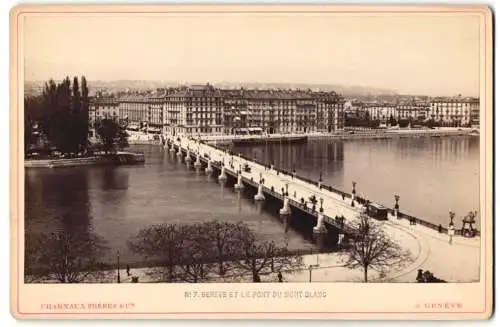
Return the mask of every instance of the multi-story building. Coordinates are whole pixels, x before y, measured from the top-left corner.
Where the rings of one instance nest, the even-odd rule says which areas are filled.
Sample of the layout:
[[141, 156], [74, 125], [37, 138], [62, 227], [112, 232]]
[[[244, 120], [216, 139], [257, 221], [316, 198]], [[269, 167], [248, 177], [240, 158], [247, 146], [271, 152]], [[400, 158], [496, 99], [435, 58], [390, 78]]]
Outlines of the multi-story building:
[[317, 92], [314, 96], [316, 100], [316, 124], [318, 132], [327, 132], [329, 133], [341, 130], [344, 128], [344, 106], [345, 102], [342, 97], [336, 94], [330, 93], [320, 92], [322, 93]]
[[216, 89], [209, 85], [196, 85], [171, 94], [167, 95], [165, 99], [165, 133], [173, 135], [177, 133], [190, 134], [208, 134], [221, 133], [223, 129], [222, 119], [224, 103], [220, 90]]
[[444, 126], [466, 126], [479, 124], [479, 98], [465, 98], [457, 97], [455, 98], [434, 98], [426, 100], [406, 99], [400, 99], [397, 104], [363, 103], [352, 104], [354, 103], [347, 103], [345, 112], [349, 115], [359, 117], [363, 117], [367, 114], [370, 119], [383, 121], [390, 119], [391, 115], [395, 120], [408, 120], [421, 122], [433, 120]]
[[99, 120], [107, 118], [108, 119], [114, 119], [118, 120], [120, 118], [119, 111], [119, 103], [116, 99], [104, 98], [91, 98], [89, 105], [89, 138], [94, 139], [96, 134], [95, 133], [96, 124]]
[[134, 127], [147, 129], [151, 132], [161, 132], [164, 126], [165, 120], [165, 101], [164, 97], [152, 96], [134, 96], [132, 97], [124, 97], [119, 99], [119, 115], [121, 119], [125, 120]]
[[392, 116], [395, 120], [397, 118], [397, 114], [396, 105], [392, 104], [383, 104], [373, 103], [375, 104], [370, 104], [364, 108], [367, 110], [371, 120], [378, 120], [382, 122], [388, 121]]
[[447, 126], [456, 126], [477, 125], [479, 122], [479, 98], [458, 98], [434, 98], [430, 104], [430, 118]]
[[427, 119], [429, 115], [429, 105], [424, 102], [417, 102], [411, 101], [411, 102], [396, 104], [396, 113], [394, 118], [399, 119], [415, 120], [419, 121], [423, 121]]
[[195, 85], [190, 87], [182, 87], [160, 96], [145, 95], [139, 96], [128, 96], [119, 98], [113, 102], [114, 113], [131, 126], [174, 135], [178, 133], [189, 134], [209, 134], [266, 133], [303, 133], [319, 131], [324, 132], [333, 132], [343, 129], [344, 123], [344, 99], [334, 92], [321, 92], [282, 90], [227, 90], [217, 89], [209, 85]]

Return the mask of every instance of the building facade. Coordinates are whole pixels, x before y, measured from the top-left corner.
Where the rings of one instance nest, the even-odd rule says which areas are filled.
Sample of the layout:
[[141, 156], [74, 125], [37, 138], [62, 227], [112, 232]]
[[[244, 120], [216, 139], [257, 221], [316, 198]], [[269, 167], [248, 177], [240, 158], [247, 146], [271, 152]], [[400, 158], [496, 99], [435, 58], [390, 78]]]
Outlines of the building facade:
[[479, 125], [479, 98], [463, 98], [441, 99], [433, 99], [433, 100], [430, 104], [430, 118], [436, 121], [441, 122], [445, 125], [450, 126], [456, 126]]
[[95, 130], [97, 126], [96, 124], [99, 120], [106, 119], [113, 119], [118, 120], [120, 117], [119, 107], [119, 103], [117, 100], [108, 98], [91, 98], [89, 104], [89, 139], [94, 140], [96, 136]]
[[452, 98], [432, 98], [425, 101], [421, 100], [416, 101], [411, 99], [394, 104], [387, 104], [367, 103], [355, 106], [348, 104], [346, 107], [346, 113], [362, 117], [365, 113], [373, 120], [385, 121], [389, 120], [391, 116], [397, 120], [406, 120], [422, 122], [432, 120], [438, 123], [442, 126], [461, 127], [475, 125], [479, 125], [479, 108], [480, 103], [478, 98], [467, 98], [456, 97]]
[[113, 101], [114, 113], [134, 127], [153, 130], [172, 135], [179, 133], [196, 135], [201, 134], [243, 134], [255, 132], [260, 133], [286, 133], [335, 132], [343, 129], [343, 114], [344, 102], [343, 98], [333, 92], [318, 92], [291, 90], [248, 90], [244, 89], [234, 90], [217, 89], [210, 85], [196, 85], [188, 87], [184, 87], [162, 96], [143, 96], [123, 97]]
[[224, 102], [219, 90], [214, 88], [209, 85], [196, 85], [166, 96], [164, 100], [165, 105], [164, 109], [166, 118], [164, 122], [164, 130], [166, 134], [174, 135], [178, 133], [187, 134], [213, 134], [222, 133], [223, 129], [223, 124], [222, 119]]

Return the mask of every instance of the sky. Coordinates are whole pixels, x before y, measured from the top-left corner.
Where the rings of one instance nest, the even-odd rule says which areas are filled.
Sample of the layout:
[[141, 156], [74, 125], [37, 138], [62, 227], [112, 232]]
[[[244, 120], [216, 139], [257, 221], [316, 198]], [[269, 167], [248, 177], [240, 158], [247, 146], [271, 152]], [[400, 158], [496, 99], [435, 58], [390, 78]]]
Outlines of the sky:
[[354, 85], [384, 88], [407, 94], [478, 96], [480, 67], [480, 17], [471, 15], [413, 15], [383, 16], [321, 13], [308, 14], [190, 13], [192, 14], [136, 15], [125, 16], [60, 14], [49, 16], [25, 16], [23, 37], [26, 80], [60, 79], [65, 76], [84, 75], [90, 80], [157, 80], [181, 82], [271, 82]]

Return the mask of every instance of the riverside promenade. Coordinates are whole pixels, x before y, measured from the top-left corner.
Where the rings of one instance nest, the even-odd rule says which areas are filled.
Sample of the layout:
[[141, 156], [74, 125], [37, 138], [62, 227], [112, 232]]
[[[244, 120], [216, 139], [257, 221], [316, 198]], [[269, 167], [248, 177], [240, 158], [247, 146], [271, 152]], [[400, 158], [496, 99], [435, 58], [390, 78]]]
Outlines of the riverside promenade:
[[[313, 206], [310, 202], [306, 204], [308, 211], [313, 211], [319, 219], [314, 231], [321, 232], [324, 223], [333, 223], [333, 217], [340, 216], [345, 217], [345, 225], [350, 225], [357, 222], [360, 211], [364, 208], [362, 204], [355, 202], [355, 207], [350, 206], [352, 199], [330, 191], [289, 175], [279, 173], [274, 169], [270, 169], [252, 161], [228, 153], [208, 144], [186, 137], [181, 136], [174, 139], [168, 139], [166, 145], [169, 150], [193, 165], [201, 167], [201, 161], [206, 161], [209, 167], [213, 164], [221, 163], [221, 169], [220, 180], [226, 180], [225, 174], [230, 174], [237, 177], [237, 187], [245, 187], [244, 183], [251, 184], [264, 179], [262, 191], [265, 198], [271, 193], [279, 196], [281, 190], [286, 189], [288, 196], [282, 196], [283, 206], [279, 213], [290, 214], [290, 206], [298, 206], [300, 198], [308, 199], [313, 195], [319, 200], [317, 205]], [[370, 274], [368, 278], [372, 281], [385, 281], [414, 282], [418, 269], [429, 270], [437, 277], [450, 282], [470, 282], [479, 280], [480, 272], [480, 237], [469, 238], [454, 236], [452, 245], [448, 243], [448, 237], [422, 225], [411, 225], [407, 220], [397, 219], [390, 214], [387, 221], [373, 221], [378, 224], [404, 249], [408, 250], [411, 255], [411, 262], [401, 269], [389, 272], [381, 276]], [[357, 281], [351, 278], [342, 278], [346, 269], [342, 265], [338, 254], [333, 254], [306, 255], [304, 258], [306, 265], [319, 265], [315, 270], [317, 277], [313, 281]], [[309, 280], [309, 270], [304, 274], [296, 273], [284, 278], [290, 281], [304, 281], [305, 274]], [[360, 280], [362, 272], [357, 272]], [[323, 213], [319, 211], [322, 203]], [[251, 168], [245, 171], [244, 167]]]

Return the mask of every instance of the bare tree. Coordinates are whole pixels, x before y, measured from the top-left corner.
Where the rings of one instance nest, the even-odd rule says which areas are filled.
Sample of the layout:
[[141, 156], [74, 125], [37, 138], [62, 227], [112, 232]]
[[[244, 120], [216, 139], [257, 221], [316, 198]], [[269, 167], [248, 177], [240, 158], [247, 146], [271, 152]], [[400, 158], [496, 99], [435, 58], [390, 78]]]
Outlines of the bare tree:
[[199, 223], [192, 225], [185, 225], [181, 227], [180, 231], [183, 241], [183, 247], [180, 253], [180, 273], [177, 275], [179, 280], [187, 282], [195, 283], [207, 280], [210, 268], [214, 265], [208, 260], [212, 257], [213, 251], [213, 241], [210, 234], [207, 232], [208, 226], [206, 223]]
[[301, 269], [303, 265], [302, 257], [298, 255], [292, 255], [287, 251], [285, 247], [278, 246], [274, 241], [259, 241], [254, 233], [243, 229], [238, 236], [240, 241], [242, 260], [236, 261], [236, 264], [243, 270], [251, 273], [253, 282], [260, 282], [260, 274], [264, 272], [271, 272], [277, 269], [283, 271], [287, 271], [292, 272]]
[[380, 224], [376, 222], [365, 214], [361, 214], [358, 225], [352, 227], [358, 232], [343, 254], [345, 263], [345, 267], [352, 269], [363, 268], [364, 276], [364, 281], [368, 283], [368, 269], [373, 269], [383, 273], [390, 267], [396, 267], [405, 264], [411, 257], [409, 252], [404, 250], [385, 233]]
[[175, 268], [181, 260], [184, 243], [182, 226], [174, 224], [160, 224], [151, 226], [142, 230], [128, 242], [128, 246], [133, 252], [144, 256], [149, 259], [157, 260], [162, 266], [166, 268], [166, 280], [170, 282], [174, 281], [175, 277]]
[[240, 244], [238, 235], [242, 235], [244, 234], [248, 235], [251, 233], [247, 226], [243, 223], [237, 223], [237, 224], [215, 220], [205, 223], [207, 235], [208, 234], [212, 242], [214, 262], [215, 260], [218, 265], [219, 275], [224, 275], [230, 266], [225, 262], [239, 256], [241, 251]]
[[92, 275], [96, 277], [104, 266], [100, 260], [104, 255], [108, 249], [103, 238], [93, 233], [86, 233], [81, 231], [72, 233], [66, 232], [59, 232], [48, 235], [44, 234], [30, 235], [26, 240], [26, 272], [36, 280], [45, 278], [54, 279], [62, 283], [76, 283], [83, 282]]

